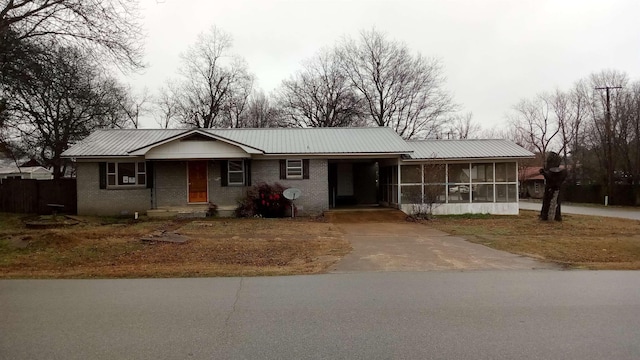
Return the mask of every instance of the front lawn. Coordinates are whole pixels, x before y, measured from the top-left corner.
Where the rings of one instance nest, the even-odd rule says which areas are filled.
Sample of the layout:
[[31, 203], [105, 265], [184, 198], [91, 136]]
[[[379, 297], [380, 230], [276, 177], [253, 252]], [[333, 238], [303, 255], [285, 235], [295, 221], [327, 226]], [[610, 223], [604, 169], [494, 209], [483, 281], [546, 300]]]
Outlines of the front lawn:
[[[183, 220], [148, 220], [142, 221], [96, 218], [83, 218], [80, 224], [68, 228], [40, 230], [27, 229], [22, 221], [22, 216], [11, 214], [0, 214], [0, 278], [109, 278], [164, 277], [282, 275], [322, 273], [332, 264], [350, 251], [350, 246], [332, 224], [308, 219], [205, 219], [193, 221]], [[139, 239], [159, 230], [176, 231], [190, 240], [183, 244], [156, 242], [144, 242]]]
[[538, 219], [538, 212], [521, 210], [519, 216], [441, 216], [425, 223], [429, 226], [486, 246], [561, 264], [569, 268], [608, 269], [640, 269], [640, 221], [614, 218], [564, 214], [562, 222], [543, 222]]

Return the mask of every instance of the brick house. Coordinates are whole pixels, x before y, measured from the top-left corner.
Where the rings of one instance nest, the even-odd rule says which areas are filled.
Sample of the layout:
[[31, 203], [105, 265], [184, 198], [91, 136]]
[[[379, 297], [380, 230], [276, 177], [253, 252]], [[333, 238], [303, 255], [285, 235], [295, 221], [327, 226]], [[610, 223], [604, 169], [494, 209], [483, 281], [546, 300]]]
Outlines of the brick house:
[[131, 214], [135, 212], [154, 214], [199, 209], [211, 203], [217, 204], [221, 215], [231, 215], [249, 186], [262, 182], [276, 183], [300, 189], [302, 193], [296, 204], [299, 215], [315, 215], [331, 208], [347, 206], [389, 206], [411, 212], [421, 207], [438, 203], [433, 213], [475, 213], [518, 214], [517, 160], [534, 157], [532, 153], [506, 140], [439, 140], [405, 141], [389, 128], [374, 128], [250, 129], [129, 129], [99, 130], [64, 152], [63, 156], [76, 162], [78, 213], [101, 215]]

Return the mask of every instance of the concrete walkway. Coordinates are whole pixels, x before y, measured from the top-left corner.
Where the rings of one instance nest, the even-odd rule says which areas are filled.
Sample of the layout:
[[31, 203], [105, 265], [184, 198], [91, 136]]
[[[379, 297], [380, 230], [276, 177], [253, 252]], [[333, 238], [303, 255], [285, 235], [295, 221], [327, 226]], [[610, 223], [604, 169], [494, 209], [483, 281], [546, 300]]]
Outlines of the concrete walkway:
[[[561, 207], [562, 213], [596, 216], [622, 218], [636, 220], [640, 220], [640, 209], [625, 207], [608, 207], [592, 205], [594, 206], [584, 206], [573, 204], [569, 205], [563, 203]], [[522, 210], [527, 210], [540, 211], [542, 206], [541, 202], [524, 200], [520, 200], [519, 207]]]
[[447, 270], [527, 269], [556, 268], [553, 264], [543, 263], [527, 257], [496, 250], [455, 237], [422, 224], [396, 220], [401, 217], [389, 212], [390, 221], [386, 222], [380, 217], [377, 222], [343, 222], [338, 218], [333, 221], [345, 234], [345, 238], [351, 243], [353, 250], [329, 270], [334, 273], [376, 271], [422, 271]]

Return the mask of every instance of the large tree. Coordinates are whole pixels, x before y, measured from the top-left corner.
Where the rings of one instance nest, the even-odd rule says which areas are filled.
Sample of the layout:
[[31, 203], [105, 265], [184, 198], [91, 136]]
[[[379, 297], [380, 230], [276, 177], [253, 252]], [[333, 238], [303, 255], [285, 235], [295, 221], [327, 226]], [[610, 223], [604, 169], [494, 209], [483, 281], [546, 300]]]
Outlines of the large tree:
[[299, 71], [289, 79], [284, 81], [281, 86], [279, 100], [280, 106], [284, 113], [286, 118], [292, 126], [309, 127], [339, 127], [360, 125], [363, 121], [363, 99], [352, 85], [342, 63], [341, 58], [335, 49], [325, 49], [303, 64], [303, 69]]
[[[63, 129], [55, 130], [38, 127], [33, 131], [26, 131], [29, 120], [41, 117], [43, 111], [62, 112], [58, 103], [45, 104], [45, 99], [55, 91], [64, 92], [64, 86], [56, 90], [52, 89], [52, 83], [61, 82], [65, 75], [60, 73], [60, 68], [69, 69], [78, 62], [73, 58], [82, 57], [82, 62], [89, 71], [88, 77], [98, 76], [94, 67], [99, 66], [106, 73], [113, 63], [123, 71], [142, 68], [142, 33], [138, 18], [137, 1], [129, 0], [5, 0], [0, 3], [0, 145], [11, 157], [21, 153], [20, 144], [32, 144], [30, 152], [43, 148], [49, 148], [42, 155], [49, 159], [60, 151], [51, 143], [60, 144], [61, 138], [55, 138], [59, 133], [76, 130]], [[122, 93], [121, 89], [115, 89], [103, 95], [113, 97]], [[70, 49], [71, 53], [63, 60], [60, 49]], [[74, 73], [69, 73], [69, 82], [76, 81]], [[42, 136], [49, 132], [54, 138], [48, 140]], [[35, 100], [42, 102], [36, 107]], [[120, 87], [112, 81], [112, 86]]]
[[383, 34], [375, 30], [361, 32], [359, 40], [345, 39], [341, 45], [339, 50], [345, 72], [354, 86], [364, 98], [366, 112], [376, 126], [389, 126], [405, 139], [430, 137], [438, 133], [445, 116], [454, 110], [456, 106], [444, 88], [445, 79], [440, 61], [432, 58], [426, 58], [419, 54], [413, 54], [404, 43], [389, 39]]
[[87, 136], [96, 128], [120, 126], [124, 126], [119, 100], [124, 97], [122, 93], [123, 89], [114, 78], [106, 76], [87, 59], [82, 51], [72, 47], [57, 47], [46, 51], [52, 57], [41, 63], [33, 63], [27, 68], [31, 71], [28, 78], [13, 85], [7, 94], [4, 126], [6, 134], [13, 136], [8, 140], [28, 154], [37, 158], [45, 165], [51, 167], [54, 177], [58, 178], [64, 175], [65, 165], [60, 155], [70, 144]]
[[[0, 7], [0, 38], [11, 36], [15, 41], [48, 46], [52, 43], [68, 46], [78, 46], [90, 57], [101, 62], [106, 58], [123, 68], [129, 69], [142, 67], [142, 32], [138, 14], [137, 1], [129, 0], [5, 0]], [[19, 61], [20, 57], [14, 57], [12, 51], [14, 45], [3, 41], [0, 46], [0, 58], [4, 61]]]
[[[237, 116], [236, 110], [238, 104], [248, 97], [251, 92], [253, 77], [248, 71], [246, 61], [238, 56], [231, 54], [232, 40], [230, 35], [218, 28], [213, 27], [208, 31], [199, 35], [197, 40], [182, 56], [181, 78], [171, 87], [174, 100], [178, 107], [178, 118], [180, 123], [186, 126], [198, 128], [234, 127]], [[235, 116], [232, 120], [229, 115]]]

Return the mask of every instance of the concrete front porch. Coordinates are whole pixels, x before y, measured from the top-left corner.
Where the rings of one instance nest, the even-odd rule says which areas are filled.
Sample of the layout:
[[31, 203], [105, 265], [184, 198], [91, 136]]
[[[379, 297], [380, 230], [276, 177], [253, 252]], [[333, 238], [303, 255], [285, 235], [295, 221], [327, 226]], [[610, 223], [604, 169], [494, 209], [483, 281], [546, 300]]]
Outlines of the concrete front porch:
[[175, 206], [171, 206], [159, 207], [155, 209], [147, 210], [147, 216], [155, 218], [170, 218], [174, 217], [185, 218], [203, 218], [208, 216], [209, 210], [209, 204], [196, 204], [198, 205]]

